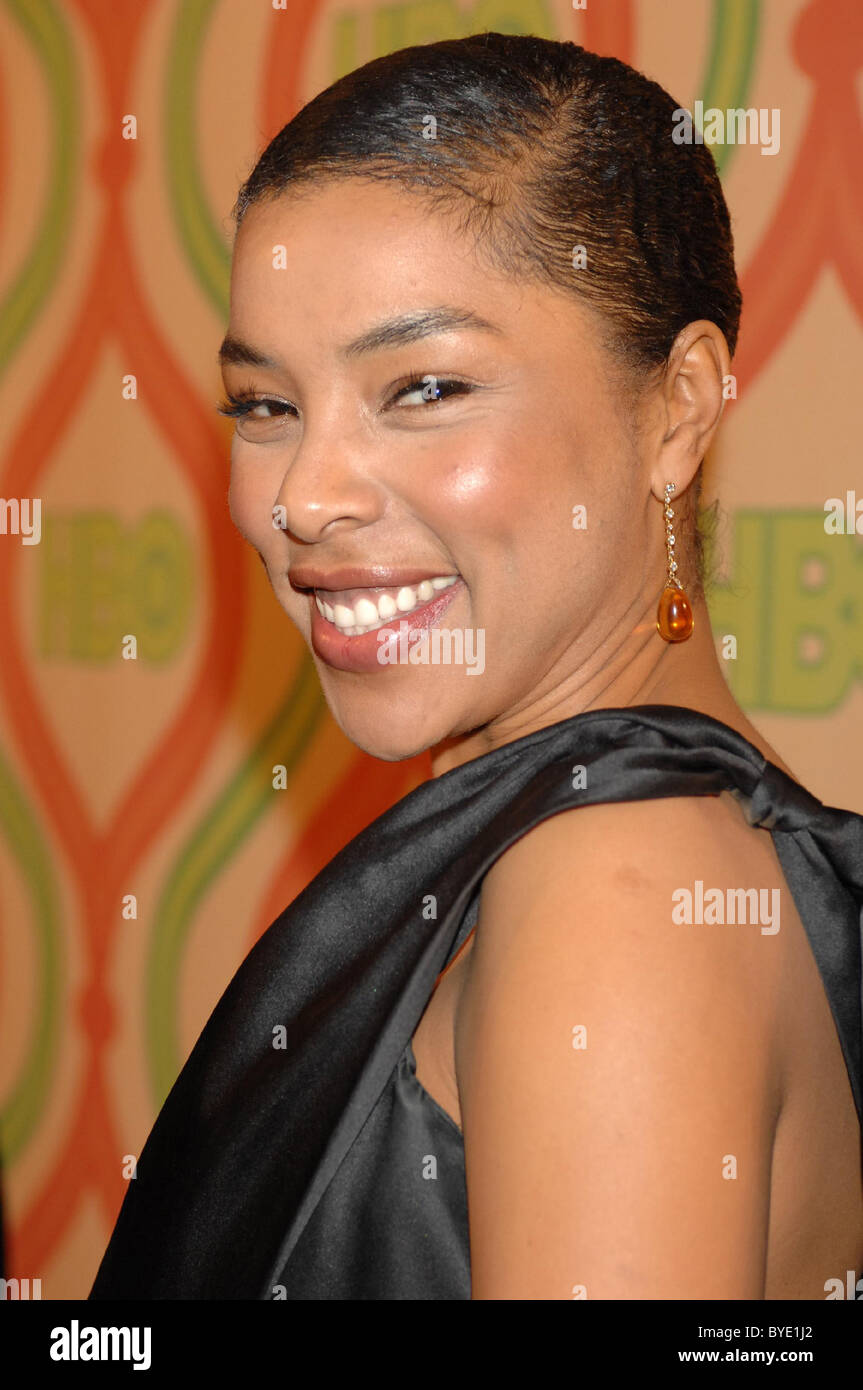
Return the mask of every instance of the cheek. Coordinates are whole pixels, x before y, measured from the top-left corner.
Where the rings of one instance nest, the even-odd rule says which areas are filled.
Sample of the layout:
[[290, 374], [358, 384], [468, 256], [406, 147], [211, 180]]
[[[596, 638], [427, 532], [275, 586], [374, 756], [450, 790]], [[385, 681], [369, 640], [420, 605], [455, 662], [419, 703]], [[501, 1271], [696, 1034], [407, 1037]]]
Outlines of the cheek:
[[493, 433], [462, 442], [452, 459], [437, 458], [434, 473], [434, 488], [429, 497], [412, 496], [411, 503], [420, 515], [426, 515], [442, 536], [452, 536], [464, 559], [475, 553], [478, 541], [490, 568], [521, 579], [530, 574], [532, 584], [547, 571], [547, 562], [579, 566], [578, 555], [586, 550], [584, 532], [580, 533], [582, 544], [574, 548], [573, 508], [586, 505], [592, 519], [598, 520], [595, 489], [590, 485], [590, 470], [579, 464], [579, 449], [561, 433], [522, 423], [522, 428]]
[[228, 496], [229, 512], [233, 522], [244, 538], [260, 551], [272, 547], [272, 538], [276, 533], [272, 525], [272, 498], [277, 493], [268, 485], [266, 473], [238, 463], [232, 460]]
[[516, 437], [489, 435], [460, 440], [448, 458], [446, 452], [439, 453], [411, 499], [411, 504], [419, 516], [432, 510], [442, 536], [451, 531], [465, 537], [504, 538], [510, 534], [532, 499], [536, 501], [536, 481], [532, 478], [524, 447]]
[[582, 628], [602, 602], [607, 587], [626, 568], [620, 547], [627, 534], [619, 525], [619, 504], [615, 499], [615, 469], [620, 469], [618, 441], [606, 439], [599, 430], [590, 436], [575, 423], [550, 412], [543, 418], [508, 420], [506, 430], [491, 430], [462, 444], [450, 460], [438, 459], [431, 516], [427, 505], [419, 510], [441, 536], [451, 539], [451, 551], [468, 581], [475, 616], [489, 627], [491, 643], [501, 631], [520, 638], [527, 661]]

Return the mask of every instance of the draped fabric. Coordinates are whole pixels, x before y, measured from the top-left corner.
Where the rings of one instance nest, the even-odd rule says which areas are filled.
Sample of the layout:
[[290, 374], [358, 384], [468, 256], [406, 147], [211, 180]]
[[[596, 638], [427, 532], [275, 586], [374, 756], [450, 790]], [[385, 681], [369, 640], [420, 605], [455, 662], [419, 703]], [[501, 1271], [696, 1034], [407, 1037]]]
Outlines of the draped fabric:
[[[548, 816], [582, 805], [733, 793], [750, 823], [768, 829], [813, 951], [832, 1010], [859, 1117], [863, 1112], [863, 975], [861, 971], [861, 911], [863, 907], [863, 817], [823, 805], [731, 728], [689, 708], [656, 705], [586, 712], [545, 728], [450, 770], [415, 789], [349, 843], [279, 917], [249, 953], [216, 1007], [157, 1118], [140, 1158], [90, 1298], [271, 1299], [287, 1279], [301, 1296], [303, 1236], [337, 1176], [350, 1172], [398, 1088], [411, 1084], [403, 1069], [412, 1037], [441, 971], [465, 938], [485, 873], [509, 846]], [[423, 1231], [400, 1224], [382, 1196], [370, 1260], [396, 1248], [407, 1267], [422, 1251]], [[435, 1221], [457, 1225], [442, 1237], [441, 1249], [458, 1258], [466, 1218], [446, 1211], [447, 1189], [431, 1186], [443, 1204], [428, 1212], [432, 1249]], [[468, 1270], [454, 1269], [438, 1290], [433, 1271], [428, 1276], [435, 1297], [463, 1297]], [[327, 1259], [338, 1272], [338, 1241]], [[573, 779], [575, 766], [586, 768], [586, 779]], [[460, 1200], [458, 1188], [449, 1188], [449, 1203]]]

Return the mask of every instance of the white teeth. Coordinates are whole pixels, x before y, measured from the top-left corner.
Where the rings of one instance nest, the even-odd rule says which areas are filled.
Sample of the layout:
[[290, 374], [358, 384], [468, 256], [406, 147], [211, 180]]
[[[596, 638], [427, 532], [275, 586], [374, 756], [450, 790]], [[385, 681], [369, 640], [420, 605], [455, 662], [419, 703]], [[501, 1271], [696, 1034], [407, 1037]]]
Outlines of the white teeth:
[[353, 611], [354, 615], [354, 625], [361, 626], [369, 626], [377, 623], [380, 619], [377, 604], [366, 598], [362, 597], [355, 602]]
[[415, 590], [410, 587], [404, 587], [398, 590], [396, 598], [396, 605], [398, 610], [404, 613], [413, 609], [417, 603], [417, 596]]
[[318, 610], [345, 635], [356, 636], [382, 624], [398, 613], [403, 615], [409, 613], [420, 604], [427, 602], [434, 596], [435, 592], [446, 588], [457, 582], [458, 574], [421, 581], [416, 587], [404, 586], [399, 589], [394, 598], [388, 593], [381, 594], [376, 601], [364, 596], [357, 599], [352, 608], [343, 603], [329, 604], [315, 592], [315, 600]]

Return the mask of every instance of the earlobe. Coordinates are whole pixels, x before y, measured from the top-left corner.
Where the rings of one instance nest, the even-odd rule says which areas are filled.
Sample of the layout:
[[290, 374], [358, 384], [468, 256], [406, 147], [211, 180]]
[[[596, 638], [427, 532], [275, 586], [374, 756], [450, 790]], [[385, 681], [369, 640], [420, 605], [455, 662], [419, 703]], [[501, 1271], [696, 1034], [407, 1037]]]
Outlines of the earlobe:
[[697, 454], [691, 442], [688, 447], [683, 443], [682, 436], [678, 443], [680, 447], [675, 447], [675, 441], [670, 439], [668, 448], [663, 448], [651, 477], [650, 486], [651, 495], [658, 501], [667, 506], [666, 491], [667, 484], [671, 483], [675, 497], [679, 499], [688, 489], [696, 478], [703, 459], [703, 454]]

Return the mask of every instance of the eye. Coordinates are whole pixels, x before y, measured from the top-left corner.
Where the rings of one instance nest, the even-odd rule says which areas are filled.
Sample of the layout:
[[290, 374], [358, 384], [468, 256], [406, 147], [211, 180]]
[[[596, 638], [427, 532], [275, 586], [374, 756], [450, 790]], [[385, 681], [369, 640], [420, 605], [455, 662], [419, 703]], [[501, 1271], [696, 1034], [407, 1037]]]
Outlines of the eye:
[[[286, 420], [298, 418], [296, 407], [281, 399], [255, 395], [251, 390], [237, 394], [227, 393], [226, 398], [216, 406], [218, 413], [237, 420], [237, 434], [252, 442], [265, 442], [281, 437]], [[391, 403], [406, 402], [397, 406], [399, 410], [422, 411], [430, 405], [439, 406], [451, 397], [468, 394], [474, 389], [470, 383], [458, 379], [438, 377], [433, 374], [414, 374], [396, 392]], [[412, 403], [406, 399], [411, 395], [417, 398]]]
[[242, 437], [254, 442], [262, 442], [280, 435], [285, 418], [296, 418], [295, 408], [289, 403], [276, 398], [256, 396], [250, 393], [235, 395], [228, 393], [226, 397], [216, 408], [219, 413], [237, 421], [237, 433]]
[[397, 391], [394, 401], [402, 401], [407, 395], [414, 395], [419, 398], [407, 408], [412, 409], [417, 407], [421, 409], [430, 404], [439, 404], [452, 396], [468, 394], [473, 388], [469, 383], [456, 379], [437, 377], [431, 373], [411, 378], [407, 383]]
[[[220, 403], [217, 407], [218, 412], [228, 417], [245, 417], [250, 415], [254, 418], [272, 418], [273, 414], [280, 414], [287, 410], [295, 409], [287, 403], [274, 398], [228, 395], [225, 400]], [[257, 412], [265, 410], [270, 413], [266, 415]]]

